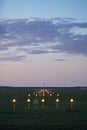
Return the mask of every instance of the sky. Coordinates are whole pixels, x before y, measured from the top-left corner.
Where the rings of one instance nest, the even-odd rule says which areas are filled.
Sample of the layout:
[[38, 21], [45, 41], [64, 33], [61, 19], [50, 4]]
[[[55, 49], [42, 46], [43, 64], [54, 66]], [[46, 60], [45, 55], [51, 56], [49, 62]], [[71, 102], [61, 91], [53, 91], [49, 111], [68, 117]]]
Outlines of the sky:
[[55, 87], [62, 87], [87, 86], [87, 14], [86, 16], [87, 9], [87, 0], [0, 0], [0, 85], [17, 86], [36, 86]]

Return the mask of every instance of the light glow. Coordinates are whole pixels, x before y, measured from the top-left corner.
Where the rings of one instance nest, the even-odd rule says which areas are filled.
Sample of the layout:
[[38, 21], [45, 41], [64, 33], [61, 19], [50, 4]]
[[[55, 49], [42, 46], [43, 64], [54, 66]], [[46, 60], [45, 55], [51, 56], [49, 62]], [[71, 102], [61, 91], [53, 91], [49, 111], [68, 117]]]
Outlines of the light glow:
[[42, 99], [42, 103], [46, 102], [45, 101], [45, 99]]
[[12, 102], [15, 103], [16, 101], [16, 99], [13, 99]]
[[74, 103], [74, 99], [70, 99], [71, 104], [73, 101]]
[[56, 99], [57, 104], [59, 101], [59, 99]]
[[30, 102], [30, 99], [27, 99], [27, 102]]

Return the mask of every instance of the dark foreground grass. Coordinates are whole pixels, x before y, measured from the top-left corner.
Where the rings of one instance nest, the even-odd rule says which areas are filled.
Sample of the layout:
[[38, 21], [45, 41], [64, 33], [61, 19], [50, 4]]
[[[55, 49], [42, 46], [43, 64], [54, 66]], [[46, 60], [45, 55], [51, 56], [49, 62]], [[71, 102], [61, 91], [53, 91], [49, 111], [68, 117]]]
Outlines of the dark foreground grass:
[[[0, 91], [0, 130], [87, 130], [87, 90], [61, 90], [60, 93], [59, 100], [60, 98], [59, 107], [60, 108], [56, 109], [56, 105], [55, 100], [57, 98], [55, 93], [53, 97], [46, 96], [44, 97], [46, 102], [45, 103], [45, 107], [42, 111], [41, 104], [41, 97], [38, 97], [39, 101], [39, 104], [37, 109], [35, 109], [35, 107], [33, 103], [33, 99], [35, 98], [32, 94], [31, 97], [31, 105], [29, 110], [27, 107], [27, 101], [29, 90], [8, 90], [10, 91], [3, 90], [5, 91]], [[72, 111], [70, 108], [70, 104], [69, 100], [70, 98], [74, 98], [74, 102]], [[16, 109], [13, 109], [12, 99], [15, 98], [16, 98], [17, 102], [16, 105]], [[54, 92], [57, 93], [56, 91]]]

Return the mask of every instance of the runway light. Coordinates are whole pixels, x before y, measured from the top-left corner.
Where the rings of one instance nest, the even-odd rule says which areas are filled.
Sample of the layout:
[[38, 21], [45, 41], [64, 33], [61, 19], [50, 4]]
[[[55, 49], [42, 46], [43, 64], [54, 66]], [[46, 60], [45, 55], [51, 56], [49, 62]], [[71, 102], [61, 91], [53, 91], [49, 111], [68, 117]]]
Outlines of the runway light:
[[52, 96], [52, 93], [50, 93], [50, 96]]
[[12, 101], [13, 103], [13, 107], [15, 110], [16, 106], [16, 99], [13, 99]]
[[41, 100], [42, 104], [42, 109], [44, 109], [44, 105], [45, 99], [43, 99]]
[[29, 98], [31, 95], [32, 94], [28, 94]]
[[71, 105], [70, 106], [72, 111], [73, 107], [74, 99], [72, 97], [70, 100]]
[[59, 96], [58, 92], [57, 95], [58, 96]]
[[28, 105], [28, 109], [30, 109], [30, 104], [31, 100], [29, 99], [27, 99]]
[[27, 99], [27, 102], [30, 102], [30, 99]]
[[57, 104], [59, 101], [59, 99], [56, 99]]
[[56, 99], [56, 109], [58, 109], [59, 105], [59, 99]]
[[73, 102], [75, 101], [72, 99], [70, 99], [71, 104]]
[[43, 104], [45, 101], [45, 99], [42, 99]]
[[44, 96], [45, 96], [45, 93], [41, 94]]
[[36, 92], [35, 96], [37, 97], [38, 96]]
[[32, 93], [35, 95], [35, 92]]
[[13, 103], [17, 102], [16, 101], [16, 99], [13, 99]]

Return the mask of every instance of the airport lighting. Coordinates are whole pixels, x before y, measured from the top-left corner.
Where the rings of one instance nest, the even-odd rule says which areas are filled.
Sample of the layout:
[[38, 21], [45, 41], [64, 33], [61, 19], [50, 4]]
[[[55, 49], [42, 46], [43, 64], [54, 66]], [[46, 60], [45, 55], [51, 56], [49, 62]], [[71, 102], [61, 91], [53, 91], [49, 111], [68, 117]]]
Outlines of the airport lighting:
[[30, 108], [30, 104], [31, 100], [29, 99], [27, 99], [28, 107], [29, 110]]
[[59, 93], [57, 93], [57, 96], [59, 96]]
[[50, 93], [50, 96], [52, 96], [52, 93]]
[[59, 101], [59, 99], [56, 99], [56, 103], [60, 102]]
[[12, 100], [13, 106], [14, 110], [16, 107], [16, 99], [14, 99]]
[[32, 94], [28, 94], [29, 98], [31, 95]]
[[44, 98], [41, 100], [42, 104], [42, 109], [44, 109], [45, 98], [44, 100]]
[[30, 101], [30, 99], [27, 99], [28, 104]]
[[58, 109], [59, 105], [59, 99], [57, 97], [56, 102], [56, 109]]
[[74, 99], [72, 98], [71, 97], [70, 102], [71, 105], [70, 106], [72, 111], [73, 107]]

